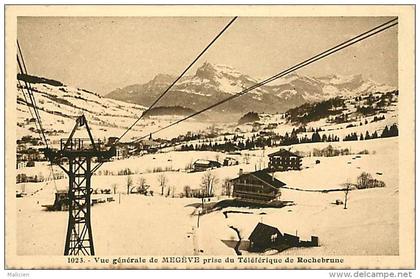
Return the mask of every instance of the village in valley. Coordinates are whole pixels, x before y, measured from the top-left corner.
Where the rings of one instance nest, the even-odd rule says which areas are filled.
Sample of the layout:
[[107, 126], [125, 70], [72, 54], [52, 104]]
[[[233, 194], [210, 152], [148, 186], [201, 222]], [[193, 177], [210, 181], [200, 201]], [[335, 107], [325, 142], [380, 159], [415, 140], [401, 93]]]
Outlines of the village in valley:
[[[384, 93], [370, 94], [340, 100], [341, 106], [327, 107], [327, 116], [314, 116], [316, 120], [296, 125], [290, 119], [297, 116], [293, 110], [280, 114], [251, 114], [258, 119], [242, 120], [238, 123], [214, 123], [194, 121], [179, 129], [180, 134], [172, 138], [154, 138], [150, 136], [138, 142], [118, 143], [114, 157], [103, 165], [92, 177], [92, 212], [97, 244], [103, 242], [102, 254], [113, 254], [119, 245], [106, 244], [110, 239], [100, 234], [112, 230], [117, 235], [126, 230], [136, 230], [129, 225], [136, 224], [143, 228], [140, 236], [123, 237], [124, 247], [132, 253], [169, 254], [193, 253], [198, 254], [260, 253], [269, 250], [308, 254], [321, 250], [327, 253], [355, 253], [357, 246], [353, 241], [343, 241], [350, 235], [357, 236], [367, 230], [384, 230], [391, 234], [397, 230], [398, 172], [398, 136], [397, 119], [398, 90]], [[17, 141], [17, 195], [19, 251], [23, 253], [60, 253], [68, 206], [68, 182], [65, 173], [55, 166], [51, 167], [41, 151], [42, 146], [35, 135], [27, 134]], [[162, 233], [170, 228], [178, 239], [190, 243], [191, 251], [174, 250], [164, 242], [161, 247], [147, 247], [147, 238], [156, 236], [162, 228]], [[40, 112], [44, 119], [55, 118], [58, 124], [50, 123], [57, 130], [49, 133], [52, 143], [60, 141], [71, 128], [57, 126], [64, 118], [45, 109]], [[380, 244], [383, 239], [365, 235], [363, 245], [370, 239], [371, 246], [366, 246], [366, 254], [382, 252], [392, 254], [397, 252], [397, 246], [386, 247]], [[40, 88], [39, 102], [45, 104], [65, 86], [56, 88], [47, 84], [34, 84], [33, 88]], [[20, 131], [35, 129], [35, 123], [25, 111], [18, 94], [18, 108], [22, 107], [18, 127]], [[117, 139], [92, 120], [93, 135], [103, 139], [103, 146], [109, 146]], [[165, 123], [169, 116], [153, 116], [146, 120], [145, 126]], [[360, 112], [366, 103], [372, 103], [378, 114]], [[41, 241], [45, 229], [56, 232], [56, 238]], [[56, 226], [44, 226], [45, 218], [52, 217]], [[173, 219], [164, 226], [155, 215]], [[300, 107], [307, 114], [324, 103], [320, 102], [307, 109]], [[25, 231], [32, 234], [31, 241], [24, 241]], [[67, 100], [77, 97], [81, 90], [75, 89], [76, 96], [67, 96]], [[253, 241], [256, 235], [264, 242]], [[112, 116], [118, 121], [125, 116]], [[282, 239], [277, 245], [274, 236]], [[156, 231], [146, 229], [156, 225]], [[358, 222], [370, 224], [357, 226]]]
[[[62, 158], [64, 152], [74, 154], [92, 149], [100, 155], [91, 158], [93, 171], [90, 178], [89, 208], [96, 255], [204, 255], [323, 255], [327, 256], [378, 255], [399, 255], [398, 199], [399, 195], [398, 166], [398, 88], [375, 82], [360, 75], [350, 76], [331, 75], [320, 78], [291, 73], [279, 79], [277, 84], [250, 92], [249, 107], [237, 102], [229, 108], [213, 109], [184, 121], [184, 117], [200, 110], [172, 100], [149, 110], [147, 106], [122, 98], [136, 91], [135, 86], [119, 89], [105, 96], [52, 79], [32, 75], [28, 72], [17, 75], [16, 172], [17, 255], [63, 255], [69, 212], [74, 208], [71, 200], [78, 198], [69, 189], [69, 180], [79, 187], [84, 183], [78, 172], [85, 161], [78, 162]], [[230, 67], [204, 62], [192, 75], [180, 80], [173, 92], [200, 98], [221, 94], [222, 90], [244, 88], [258, 82]], [[170, 84], [171, 78], [158, 76], [140, 89], [162, 88]], [[288, 102], [288, 108], [277, 110], [271, 99], [274, 91], [283, 103]], [[32, 113], [26, 93], [30, 91], [36, 100], [36, 114]], [[306, 98], [297, 97], [300, 85]], [[132, 130], [123, 138], [119, 137], [128, 129]], [[196, 89], [201, 83], [205, 84], [202, 91]], [[268, 110], [259, 110], [265, 103]], [[139, 115], [145, 116], [136, 124]], [[44, 136], [49, 146], [46, 150]], [[43, 128], [40, 134], [40, 120]]]

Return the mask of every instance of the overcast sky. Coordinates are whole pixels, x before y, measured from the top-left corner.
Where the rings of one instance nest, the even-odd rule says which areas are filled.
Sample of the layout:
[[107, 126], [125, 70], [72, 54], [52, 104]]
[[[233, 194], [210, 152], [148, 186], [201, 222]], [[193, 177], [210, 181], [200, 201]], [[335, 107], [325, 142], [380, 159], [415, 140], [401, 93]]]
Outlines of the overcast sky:
[[[118, 87], [147, 82], [159, 73], [180, 74], [186, 67], [232, 18], [224, 17], [48, 17], [18, 17], [18, 39], [22, 48], [29, 73], [59, 80], [68, 85], [85, 88], [102, 94], [106, 94]], [[256, 78], [268, 77], [345, 40], [389, 20], [387, 17], [305, 17], [299, 18], [263, 17], [239, 17], [187, 74], [193, 74], [198, 66], [207, 61], [211, 63], [229, 65], [244, 73]], [[361, 74], [378, 82], [397, 86], [398, 52], [397, 26], [298, 71], [299, 74], [318, 76], [333, 74]]]

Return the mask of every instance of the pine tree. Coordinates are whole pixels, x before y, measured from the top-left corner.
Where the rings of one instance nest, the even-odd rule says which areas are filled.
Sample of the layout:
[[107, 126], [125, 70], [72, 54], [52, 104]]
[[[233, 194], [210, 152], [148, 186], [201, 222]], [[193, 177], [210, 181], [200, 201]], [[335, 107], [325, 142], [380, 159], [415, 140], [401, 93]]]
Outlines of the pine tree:
[[388, 126], [385, 126], [385, 127], [381, 135], [382, 138], [389, 137], [389, 131]]
[[321, 140], [321, 138], [319, 134], [317, 133], [319, 132], [314, 132], [312, 135], [312, 142], [320, 142]]
[[389, 131], [389, 135], [390, 137], [397, 136], [398, 136], [398, 126], [395, 124], [394, 124], [390, 127]]

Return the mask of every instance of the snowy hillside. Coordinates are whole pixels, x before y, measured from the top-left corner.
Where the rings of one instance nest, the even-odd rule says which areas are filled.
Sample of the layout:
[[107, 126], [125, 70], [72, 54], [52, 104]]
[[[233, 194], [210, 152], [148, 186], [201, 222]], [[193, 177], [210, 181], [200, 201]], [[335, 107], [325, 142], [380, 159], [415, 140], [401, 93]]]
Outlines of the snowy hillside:
[[[283, 255], [397, 255], [400, 251], [398, 244], [399, 235], [398, 206], [399, 193], [398, 162], [399, 139], [396, 135], [381, 137], [385, 127], [398, 126], [398, 90], [386, 93], [360, 93], [355, 97], [350, 95], [316, 103], [308, 103], [284, 113], [261, 113], [246, 123], [214, 123], [195, 120], [184, 122], [155, 136], [170, 139], [172, 144], [153, 153], [114, 159], [104, 164], [92, 177], [93, 199], [108, 198], [114, 200], [92, 206], [92, 222], [96, 250], [99, 256], [129, 253], [134, 255], [236, 255], [232, 246], [237, 240], [237, 234], [230, 227], [238, 228], [245, 248], [252, 231], [259, 221], [279, 228], [283, 233], [296, 234], [307, 241], [313, 235], [319, 236], [319, 247], [307, 248], [292, 248], [274, 256]], [[16, 169], [17, 177], [37, 178], [36, 182], [30, 180], [17, 182], [16, 193], [25, 193], [16, 199], [17, 217], [17, 252], [21, 255], [62, 255], [68, 211], [45, 211], [43, 205], [53, 205], [56, 191], [67, 189], [69, 181], [59, 167], [38, 161], [33, 165]], [[238, 163], [208, 170], [216, 179], [213, 184], [215, 197], [206, 202], [206, 206], [230, 198], [225, 195], [226, 181], [236, 177], [240, 171], [249, 172], [268, 167], [268, 155], [284, 147], [302, 155], [302, 169], [272, 173], [273, 176], [287, 185], [281, 189], [281, 199], [290, 205], [280, 208], [255, 208], [231, 206], [200, 215], [200, 227], [196, 226], [201, 199], [184, 196], [186, 189], [200, 190], [206, 172], [191, 172], [192, 165], [197, 160], [216, 160], [223, 163], [226, 158], [235, 159]], [[97, 138], [119, 135], [144, 108], [140, 106], [104, 98], [86, 90], [44, 83], [33, 84], [42, 119], [51, 141], [66, 136], [74, 124], [74, 118], [84, 112]], [[345, 191], [332, 191], [342, 189], [347, 182], [355, 185], [363, 171], [384, 183], [385, 187], [350, 191], [346, 210], [336, 202], [345, 200]], [[31, 121], [20, 88], [18, 94], [18, 134], [34, 133], [35, 123]], [[138, 124], [134, 134], [143, 134], [175, 120], [173, 116], [154, 116]], [[203, 80], [223, 82], [240, 74], [235, 71], [212, 77], [208, 71], [198, 74]], [[130, 185], [135, 188], [143, 181], [154, 194], [146, 196], [136, 193], [126, 194]], [[350, 83], [352, 79], [330, 78], [330, 84]], [[232, 146], [243, 147], [233, 151], [220, 149], [228, 141]], [[162, 87], [169, 78], [162, 75], [155, 83]], [[340, 152], [333, 156], [319, 155], [326, 149]], [[112, 193], [106, 195], [98, 192], [112, 188]], [[242, 248], [243, 255], [257, 255]], [[356, 135], [356, 139], [344, 140], [350, 134]], [[244, 84], [253, 80], [241, 77]], [[297, 142], [287, 143], [295, 135]], [[165, 185], [161, 186], [161, 176], [165, 177]], [[332, 135], [341, 140], [329, 141]], [[318, 134], [319, 140], [308, 141]], [[188, 144], [193, 150], [182, 150]], [[180, 84], [190, 82], [185, 78]], [[286, 132], [292, 137], [286, 139]], [[155, 239], [160, 239], [158, 246]]]
[[[63, 134], [68, 134], [73, 126], [77, 117], [83, 114], [89, 119], [89, 123], [95, 135], [101, 137], [105, 135], [111, 136], [121, 134], [122, 130], [132, 124], [137, 116], [144, 110], [144, 107], [137, 105], [102, 97], [99, 95], [84, 89], [76, 88], [64, 85], [52, 85], [51, 82], [43, 82], [39, 83], [30, 83], [34, 94], [47, 137], [53, 141], [58, 137], [63, 137]], [[18, 82], [17, 93], [17, 139], [29, 135], [36, 136], [36, 127], [25, 101], [23, 93], [23, 89]], [[25, 86], [23, 82], [20, 83]]]
[[[395, 255], [399, 253], [398, 236], [398, 137], [360, 142], [334, 143], [335, 147], [350, 148], [355, 154], [366, 149], [370, 154], [329, 157], [304, 157], [302, 171], [277, 172], [275, 176], [289, 186], [307, 190], [322, 190], [342, 187], [342, 183], [354, 183], [361, 172], [366, 171], [385, 182], [387, 187], [351, 191], [347, 210], [333, 203], [338, 199], [344, 200], [344, 192], [317, 192], [282, 189], [282, 199], [292, 201], [296, 204], [282, 208], [263, 208], [259, 209], [230, 207], [201, 216], [200, 228], [196, 228], [197, 217], [194, 213], [194, 204], [200, 204], [200, 199], [178, 197], [186, 184], [199, 189], [202, 173], [198, 172], [192, 173], [174, 170], [184, 168], [186, 164], [198, 158], [215, 159], [218, 154], [214, 152], [174, 152], [148, 155], [105, 164], [93, 179], [93, 188], [109, 188], [115, 185], [117, 190], [113, 202], [94, 206], [92, 210], [96, 250], [100, 256], [127, 253], [134, 255], [197, 255], [199, 250], [201, 255], [235, 255], [234, 249], [225, 243], [238, 239], [235, 233], [229, 226], [238, 228], [245, 242], [257, 223], [262, 222], [278, 227], [282, 232], [299, 234], [303, 239], [309, 239], [312, 234], [320, 237], [320, 247], [310, 248], [295, 248], [281, 252], [287, 255], [316, 255], [321, 252], [325, 255]], [[68, 212], [47, 212], [42, 209], [42, 204], [53, 203], [55, 189], [65, 189], [68, 182], [67, 178], [51, 182], [17, 184], [18, 189], [25, 189], [27, 196], [17, 200], [18, 254], [60, 255], [62, 251]], [[241, 158], [239, 165], [210, 170], [220, 179], [215, 189], [219, 196], [224, 179], [236, 177], [240, 169], [251, 172], [260, 159], [267, 161], [263, 150], [251, 151], [250, 163], [245, 163]], [[138, 181], [140, 177], [144, 178], [154, 191], [155, 196], [126, 195], [127, 175], [110, 175], [105, 172], [116, 171], [127, 167], [134, 168], [133, 181]], [[162, 173], [168, 178], [168, 189], [175, 189], [175, 198], [161, 196], [158, 178]], [[295, 145], [292, 149], [303, 152], [309, 149], [326, 147], [329, 143]], [[156, 166], [171, 167], [171, 171], [155, 172], [147, 169]], [[49, 169], [45, 167], [32, 169], [34, 173], [45, 172], [46, 176]], [[151, 240], [157, 238], [162, 239], [160, 246]], [[277, 149], [269, 148], [265, 154], [272, 152]], [[232, 211], [228, 216], [224, 216], [224, 211]], [[125, 238], [118, 237], [125, 232]], [[45, 238], [46, 232], [51, 237]], [[46, 226], [46, 222], [54, 225]]]
[[[398, 115], [398, 90], [386, 93], [378, 92], [372, 94], [364, 93], [357, 96], [349, 96], [341, 97], [334, 101], [329, 100], [315, 103], [306, 103], [301, 106], [292, 108], [284, 114], [259, 114], [261, 119], [255, 123], [242, 124], [238, 126], [235, 122], [241, 117], [229, 123], [225, 115], [224, 123], [213, 123], [209, 120], [191, 119], [157, 134], [153, 137], [170, 139], [190, 133], [200, 133], [211, 128], [217, 128], [220, 134], [232, 133], [238, 129], [247, 139], [253, 135], [251, 131], [257, 132], [267, 130], [281, 136], [292, 131], [293, 127], [304, 125], [314, 128], [324, 127], [321, 135], [334, 133], [342, 139], [348, 134], [354, 132], [363, 133], [376, 131], [381, 132], [384, 127], [397, 123]], [[47, 137], [53, 144], [57, 144], [59, 139], [66, 137], [71, 130], [78, 115], [85, 114], [93, 131], [94, 137], [103, 140], [113, 136], [119, 136], [131, 125], [144, 109], [144, 107], [112, 99], [102, 97], [90, 91], [41, 80], [37, 83], [31, 83], [35, 95]], [[17, 140], [28, 135], [37, 137], [35, 122], [31, 118], [22, 93], [22, 89], [18, 83], [17, 102]], [[160, 115], [144, 119], [135, 126], [125, 140], [143, 136], [178, 119], [183, 115]], [[229, 78], [238, 77], [245, 83], [256, 82], [236, 71], [228, 71], [229, 67], [225, 66], [217, 66], [219, 77], [209, 75], [214, 71], [202, 71], [198, 73], [199, 77], [209, 82], [216, 79], [222, 81]], [[169, 81], [168, 76], [160, 76], [154, 83], [164, 87], [162, 80]], [[339, 84], [336, 77], [329, 77], [332, 83]], [[185, 78], [179, 85], [191, 82]], [[350, 83], [349, 79], [345, 80], [341, 79], [342, 83]], [[312, 136], [309, 132], [298, 136]], [[176, 107], [172, 104], [167, 111]], [[188, 114], [188, 109], [182, 108]], [[375, 117], [381, 119], [376, 122]]]
[[[244, 112], [244, 110], [253, 110], [259, 112], [281, 112], [304, 103], [320, 101], [339, 96], [352, 96], [371, 93], [392, 91], [396, 88], [365, 79], [360, 75], [347, 76], [331, 75], [319, 78], [300, 75], [295, 72], [254, 90], [215, 109], [219, 111], [230, 112]], [[197, 110], [203, 108], [231, 95], [239, 92], [263, 80], [250, 77], [229, 66], [221, 65], [214, 65], [206, 62], [198, 69], [194, 75], [182, 78], [162, 100], [162, 105], [177, 105]], [[110, 92], [106, 97], [147, 106], [175, 80], [175, 76], [159, 74], [152, 80], [144, 84], [135, 84]]]

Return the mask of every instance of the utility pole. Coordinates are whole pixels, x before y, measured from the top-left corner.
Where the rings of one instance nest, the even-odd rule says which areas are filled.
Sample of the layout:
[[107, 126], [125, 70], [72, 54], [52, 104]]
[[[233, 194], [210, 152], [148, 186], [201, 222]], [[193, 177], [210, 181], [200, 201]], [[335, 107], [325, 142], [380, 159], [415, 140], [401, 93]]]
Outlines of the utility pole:
[[200, 224], [200, 216], [201, 214], [204, 210], [204, 193], [201, 193], [201, 211], [198, 212], [197, 223], [197, 228], [199, 228]]
[[347, 187], [346, 185], [345, 195], [344, 208], [345, 209], [347, 209], [348, 191], [349, 193], [350, 183], [346, 183]]
[[[59, 150], [48, 148], [44, 151], [46, 156], [52, 163], [56, 163], [68, 175], [69, 183], [68, 195], [69, 201], [69, 214], [66, 238], [65, 244], [64, 255], [95, 255], [91, 222], [91, 178], [94, 172], [98, 169], [102, 162], [110, 158], [115, 155], [115, 147], [108, 150], [100, 150], [100, 142], [95, 142], [92, 135], [84, 115], [77, 118], [76, 123], [68, 139], [61, 139]], [[85, 125], [89, 138], [87, 144], [85, 139], [73, 137], [77, 129]], [[96, 166], [92, 167], [92, 158], [97, 158], [99, 162]], [[68, 162], [68, 168], [63, 167], [65, 162]]]

